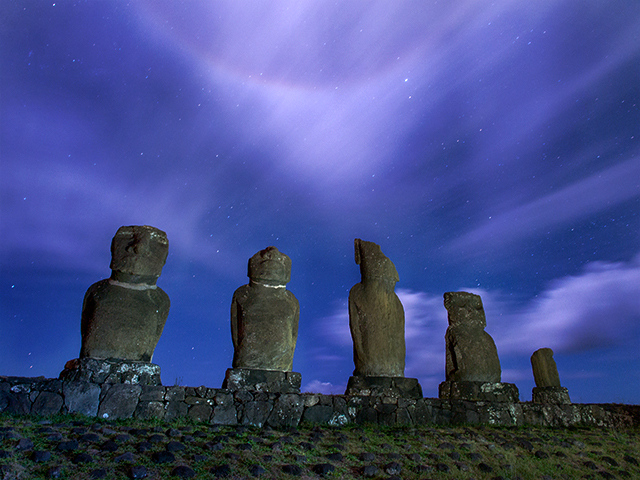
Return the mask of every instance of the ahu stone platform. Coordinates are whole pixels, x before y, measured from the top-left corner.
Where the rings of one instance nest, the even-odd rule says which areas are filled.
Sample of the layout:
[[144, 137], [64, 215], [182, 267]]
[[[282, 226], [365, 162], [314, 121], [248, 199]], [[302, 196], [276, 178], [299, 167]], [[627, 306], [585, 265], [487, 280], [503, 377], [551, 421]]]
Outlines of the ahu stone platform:
[[539, 404], [528, 402], [502, 402], [447, 400], [431, 398], [405, 398], [378, 396], [326, 395], [310, 393], [277, 393], [197, 387], [146, 385], [123, 383], [96, 383], [78, 380], [66, 381], [41, 377], [14, 377], [0, 376], [0, 413], [19, 415], [50, 415], [62, 413], [75, 413], [107, 419], [116, 419], [136, 417], [145, 419], [156, 418], [167, 420], [184, 417], [213, 424], [283, 427], [296, 426], [302, 422], [339, 426], [351, 423], [371, 423], [384, 425], [421, 424], [443, 425], [466, 424], [565, 426], [595, 426], [611, 428], [639, 427], [640, 423], [640, 406], [612, 404]]

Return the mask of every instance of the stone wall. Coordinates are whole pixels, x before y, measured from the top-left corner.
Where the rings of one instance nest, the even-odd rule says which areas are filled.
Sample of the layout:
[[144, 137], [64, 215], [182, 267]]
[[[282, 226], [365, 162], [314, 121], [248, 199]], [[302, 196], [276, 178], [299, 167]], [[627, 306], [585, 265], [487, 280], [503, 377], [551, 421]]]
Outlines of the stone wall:
[[410, 424], [430, 424], [439, 425], [466, 424], [569, 426], [598, 426], [612, 428], [637, 427], [640, 423], [640, 406], [609, 404], [577, 404], [559, 405], [499, 402], [476, 402], [427, 398], [413, 399], [382, 397], [258, 392], [245, 390], [234, 391], [204, 387], [160, 386], [129, 384], [100, 384], [83, 381], [65, 381], [40, 377], [0, 377], [0, 412], [33, 415], [49, 415], [61, 413], [76, 413], [108, 419], [134, 418], [158, 418], [168, 420], [185, 417], [214, 424], [234, 425], [238, 424], [259, 426], [268, 425], [272, 427], [296, 426], [301, 422], [335, 425], [354, 423], [375, 423], [385, 425]]

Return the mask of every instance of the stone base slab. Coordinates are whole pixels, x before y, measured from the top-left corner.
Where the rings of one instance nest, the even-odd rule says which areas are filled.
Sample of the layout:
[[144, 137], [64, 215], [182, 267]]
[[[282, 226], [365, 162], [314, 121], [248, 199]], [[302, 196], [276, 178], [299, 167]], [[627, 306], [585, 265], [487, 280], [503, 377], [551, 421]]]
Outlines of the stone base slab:
[[409, 398], [416, 399], [423, 398], [422, 389], [417, 379], [404, 377], [361, 376], [351, 376], [348, 382], [345, 395], [370, 396], [379, 396], [397, 398]]
[[131, 361], [126, 361], [115, 359], [99, 359], [88, 357], [70, 360], [66, 363], [65, 368], [59, 375], [60, 380], [73, 381], [83, 381], [100, 384], [106, 383], [111, 384], [120, 384], [161, 385], [161, 375], [160, 366], [149, 362]]
[[258, 392], [275, 393], [300, 393], [301, 381], [301, 374], [296, 372], [237, 368], [229, 368], [226, 372], [222, 387], [232, 391], [245, 390]]
[[532, 391], [532, 402], [539, 404], [571, 404], [571, 402], [567, 388], [563, 387], [535, 387]]
[[515, 384], [498, 382], [464, 382], [444, 381], [439, 386], [439, 398], [446, 400], [460, 400], [475, 401], [498, 402], [509, 402], [514, 403], [519, 402], [519, 391]]

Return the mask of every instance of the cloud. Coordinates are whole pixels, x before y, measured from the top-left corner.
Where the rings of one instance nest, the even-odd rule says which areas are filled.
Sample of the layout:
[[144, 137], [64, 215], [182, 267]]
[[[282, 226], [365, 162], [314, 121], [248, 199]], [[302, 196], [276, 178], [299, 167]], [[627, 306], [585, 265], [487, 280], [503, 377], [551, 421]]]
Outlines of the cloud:
[[546, 290], [533, 300], [521, 311], [508, 313], [511, 325], [504, 325], [504, 332], [497, 336], [504, 352], [515, 353], [524, 350], [531, 353], [538, 348], [548, 346], [559, 352], [572, 353], [637, 343], [640, 338], [640, 254], [629, 262], [591, 262], [580, 275], [565, 277], [551, 282]]
[[346, 385], [334, 385], [329, 382], [323, 382], [319, 380], [314, 380], [302, 386], [301, 391], [304, 392], [314, 393], [329, 394], [344, 394], [346, 389]]
[[490, 216], [483, 224], [458, 238], [448, 245], [447, 249], [458, 254], [476, 255], [478, 250], [498, 250], [511, 243], [536, 235], [544, 234], [551, 229], [555, 229], [617, 205], [628, 200], [638, 197], [640, 186], [640, 162], [633, 158], [578, 181], [558, 191]]

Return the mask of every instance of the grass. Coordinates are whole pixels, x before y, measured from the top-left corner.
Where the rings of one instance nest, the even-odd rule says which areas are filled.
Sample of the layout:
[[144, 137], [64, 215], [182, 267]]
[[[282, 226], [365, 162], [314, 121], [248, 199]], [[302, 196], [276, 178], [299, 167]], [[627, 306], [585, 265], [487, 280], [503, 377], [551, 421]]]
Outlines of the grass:
[[[436, 478], [449, 479], [517, 479], [640, 478], [640, 429], [622, 431], [592, 428], [566, 428], [459, 426], [381, 427], [370, 425], [351, 425], [340, 427], [301, 425], [298, 429], [280, 430], [212, 425], [181, 419], [170, 422], [132, 419], [111, 421], [72, 415], [60, 415], [44, 418], [0, 414], [0, 478], [48, 478], [53, 467], [60, 467], [60, 478], [73, 479], [95, 478], [101, 472], [108, 479], [133, 479], [132, 467], [145, 467], [148, 479], [171, 478], [176, 466], [186, 465], [195, 472], [195, 478], [216, 478], [215, 468], [227, 464], [230, 478], [254, 478], [256, 464], [265, 470], [258, 478], [320, 478], [315, 469], [318, 464], [331, 464], [335, 470], [325, 476], [331, 478], [364, 478], [364, 468], [368, 466], [375, 479], [390, 478], [400, 466], [398, 477], [404, 479]], [[180, 442], [186, 449], [172, 452], [176, 461], [157, 464], [152, 454], [165, 451], [171, 441]], [[79, 440], [78, 449], [68, 452], [58, 451], [58, 445], [64, 440]], [[140, 452], [140, 443], [149, 440], [153, 434], [161, 441], [152, 444], [149, 451]], [[34, 462], [34, 451], [50, 452], [51, 458], [45, 462]], [[295, 465], [301, 468], [301, 476], [289, 475], [282, 470], [285, 465]], [[81, 452], [90, 455], [94, 461], [87, 463], [73, 463]], [[117, 450], [112, 452], [102, 450], [103, 443], [116, 440]], [[118, 457], [129, 451], [134, 461], [115, 461]], [[25, 439], [21, 445], [32, 446], [25, 450], [18, 449], [20, 438]], [[365, 453], [375, 454], [371, 461], [361, 456]], [[82, 435], [97, 434], [92, 442]], [[62, 435], [51, 440], [50, 435], [57, 432]], [[333, 453], [341, 456], [328, 458]]]

